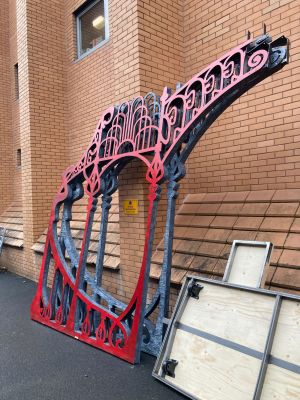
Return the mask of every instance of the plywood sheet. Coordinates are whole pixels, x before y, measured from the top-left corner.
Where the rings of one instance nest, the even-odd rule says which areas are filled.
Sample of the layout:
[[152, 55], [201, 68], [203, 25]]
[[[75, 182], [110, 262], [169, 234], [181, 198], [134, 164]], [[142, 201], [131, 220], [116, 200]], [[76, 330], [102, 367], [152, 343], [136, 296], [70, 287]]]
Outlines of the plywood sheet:
[[[283, 300], [282, 303], [277, 325], [272, 348], [271, 353], [272, 356], [280, 359], [300, 366], [300, 301]], [[300, 382], [300, 374], [298, 378]], [[300, 394], [299, 397], [300, 400]]]
[[259, 283], [266, 256], [266, 249], [263, 247], [258, 247], [246, 246], [238, 245], [236, 249], [235, 254], [228, 281], [230, 283], [253, 287], [259, 287]]
[[191, 334], [179, 329], [176, 334], [170, 358], [175, 358], [178, 362], [176, 369], [176, 378], [166, 376], [166, 380], [170, 382], [174, 381], [183, 390], [187, 392], [192, 392], [195, 397], [207, 400], [252, 400], [255, 388], [256, 380], [259, 372], [260, 364], [260, 360]]
[[266, 278], [268, 274], [269, 262], [273, 246], [270, 242], [247, 241], [243, 240], [235, 240], [233, 243], [223, 279], [227, 282], [238, 285], [256, 288], [264, 287]]
[[199, 300], [190, 298], [181, 317], [180, 322], [184, 324], [234, 342], [252, 349], [263, 352], [272, 316], [275, 301], [273, 297], [269, 297], [261, 294], [254, 294], [249, 292], [205, 283], [201, 283], [204, 288], [200, 291]]
[[[154, 370], [153, 375], [193, 399], [210, 400], [300, 400], [300, 298], [279, 293], [230, 285], [224, 282], [218, 282], [202, 278], [188, 277], [181, 292], [160, 354]], [[174, 378], [164, 366], [166, 362], [172, 364], [172, 359], [177, 361]], [[197, 299], [194, 290], [197, 286], [190, 286], [193, 282], [202, 288]]]
[[271, 362], [276, 363], [268, 365], [261, 400], [300, 400], [300, 301], [284, 299], [283, 298], [271, 350]]
[[284, 369], [274, 365], [269, 365], [268, 367], [263, 389], [261, 397], [261, 400], [300, 400], [300, 375], [291, 371]]

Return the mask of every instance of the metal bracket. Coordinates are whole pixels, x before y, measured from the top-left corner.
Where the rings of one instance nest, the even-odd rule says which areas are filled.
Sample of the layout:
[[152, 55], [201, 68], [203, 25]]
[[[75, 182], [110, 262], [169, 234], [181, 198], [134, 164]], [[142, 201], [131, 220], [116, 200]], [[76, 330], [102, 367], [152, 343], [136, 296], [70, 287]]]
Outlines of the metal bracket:
[[193, 298], [198, 299], [199, 299], [199, 294], [200, 292], [203, 288], [204, 287], [198, 284], [193, 280], [192, 279], [191, 283], [188, 288], [188, 295]]
[[163, 362], [162, 369], [165, 375], [167, 375], [173, 378], [175, 378], [175, 369], [178, 364], [178, 361], [174, 359], [170, 359]]

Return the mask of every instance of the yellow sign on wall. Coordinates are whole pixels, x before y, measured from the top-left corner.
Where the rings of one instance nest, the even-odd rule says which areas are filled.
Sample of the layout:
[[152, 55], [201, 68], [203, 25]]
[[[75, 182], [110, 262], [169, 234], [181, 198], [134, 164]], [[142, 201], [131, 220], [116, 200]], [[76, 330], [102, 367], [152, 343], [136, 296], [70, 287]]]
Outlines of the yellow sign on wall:
[[125, 214], [128, 215], [134, 215], [138, 214], [138, 200], [136, 199], [126, 199], [128, 200], [124, 200], [123, 205], [123, 209]]

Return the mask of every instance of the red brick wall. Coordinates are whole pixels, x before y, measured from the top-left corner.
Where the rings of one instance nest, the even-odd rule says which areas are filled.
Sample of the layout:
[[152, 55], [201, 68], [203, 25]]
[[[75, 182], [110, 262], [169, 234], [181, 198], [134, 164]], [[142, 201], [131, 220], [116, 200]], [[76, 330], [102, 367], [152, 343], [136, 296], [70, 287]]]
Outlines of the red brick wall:
[[13, 186], [8, 171], [11, 170], [13, 161], [12, 158], [12, 132], [10, 91], [11, 91], [9, 56], [9, 27], [8, 20], [9, 10], [7, 1], [1, 0], [0, 5], [1, 9], [0, 18], [0, 80], [0, 161], [0, 213], [8, 206], [12, 198]]
[[184, 9], [184, 62], [185, 80], [189, 78], [219, 56], [243, 40], [247, 29], [255, 36], [262, 34], [262, 22], [266, 23], [268, 32], [275, 38], [283, 34], [291, 40], [290, 55], [290, 64], [281, 71], [268, 78], [239, 99], [220, 117], [208, 131], [192, 153], [187, 164], [188, 175], [184, 182], [184, 193], [250, 190], [266, 189], [299, 188], [300, 146], [299, 136], [300, 120], [299, 101], [300, 103], [300, 30], [299, 17], [300, 5], [299, 1], [250, 0], [216, 1], [186, 1]]
[[12, 160], [11, 171], [14, 178], [12, 183], [13, 185], [13, 194], [14, 198], [22, 199], [22, 184], [21, 167], [17, 165], [17, 151], [21, 148], [20, 139], [20, 129], [19, 106], [19, 100], [17, 97], [17, 90], [15, 69], [14, 66], [18, 63], [17, 50], [17, 41], [16, 0], [9, 0], [9, 56], [10, 54], [9, 66], [11, 89], [10, 93], [12, 129], [11, 133], [12, 137]]
[[184, 80], [183, 36], [183, 2], [178, 0], [155, 0], [150, 2], [146, 0], [138, 1], [138, 21], [139, 30], [138, 34], [139, 44], [140, 80], [141, 85], [140, 89], [143, 94], [154, 91], [157, 95], [161, 95], [165, 86], [175, 89], [176, 83]]
[[[291, 63], [283, 70], [251, 90], [225, 112], [208, 131], [192, 153], [187, 163], [187, 176], [182, 182], [180, 202], [185, 194], [194, 192], [240, 190], [253, 190], [268, 188], [298, 187], [300, 177], [299, 112], [300, 93], [299, 84], [300, 59], [299, 2], [282, 0], [244, 1], [155, 0], [150, 3], [145, 0], [109, 1], [109, 24], [110, 36], [108, 42], [84, 58], [77, 60], [74, 13], [84, 0], [51, 1], [17, 0], [18, 34], [16, 38], [14, 1], [10, 0], [9, 27], [7, 23], [8, 9], [3, 1], [0, 32], [1, 70], [6, 78], [0, 81], [0, 117], [1, 134], [6, 142], [6, 148], [13, 147], [10, 152], [4, 151], [5, 163], [0, 165], [0, 184], [8, 186], [3, 167], [13, 172], [16, 196], [22, 192], [25, 237], [22, 267], [18, 259], [14, 265], [14, 257], [7, 257], [20, 273], [36, 278], [39, 265], [30, 247], [47, 226], [52, 199], [59, 185], [61, 173], [68, 164], [77, 162], [91, 140], [98, 118], [106, 107], [153, 90], [160, 96], [165, 85], [174, 88], [177, 81], [183, 82], [232, 47], [243, 40], [248, 29], [256, 36], [261, 34], [263, 21], [267, 23], [268, 30], [274, 37], [284, 34], [291, 39]], [[120, 177], [120, 199], [130, 196], [140, 198], [142, 207], [139, 216], [132, 218], [120, 214], [121, 237], [121, 272], [105, 272], [104, 284], [124, 299], [129, 297], [138, 272], [142, 254], [148, 187], [144, 180], [144, 170], [136, 163], [131, 163]], [[164, 191], [159, 207], [156, 243], [161, 239], [164, 225], [166, 202]], [[18, 105], [13, 99], [13, 64], [19, 62], [20, 98]], [[15, 158], [19, 142], [22, 148], [22, 189]], [[8, 191], [1, 192], [0, 209], [10, 201]], [[13, 114], [11, 131], [9, 116]], [[11, 50], [8, 58], [7, 47]], [[19, 138], [19, 120], [21, 125]]]
[[65, 97], [68, 107], [68, 113], [66, 118], [67, 128], [67, 139], [68, 153], [71, 164], [77, 161], [86, 149], [92, 137], [98, 120], [104, 110], [111, 105], [130, 99], [139, 94], [138, 52], [137, 29], [137, 9], [136, 2], [127, 0], [120, 2], [113, 0], [109, 0], [109, 40], [101, 47], [82, 59], [77, 59], [76, 44], [76, 32], [74, 26], [74, 13], [84, 1], [69, 0], [65, 3], [64, 18], [66, 26], [65, 33], [65, 47], [67, 51], [65, 59], [67, 83]]
[[[184, 28], [183, 23], [183, 11], [184, 5], [182, 1], [176, 0], [156, 0], [151, 2], [145, 1], [138, 1], [139, 7], [138, 6], [139, 16], [139, 49], [141, 93], [144, 95], [149, 92], [153, 92], [161, 96], [165, 85], [175, 91], [176, 84], [184, 82], [183, 33]], [[155, 234], [155, 240], [154, 244], [157, 245], [161, 239], [164, 231], [166, 215], [166, 191], [164, 186], [163, 186], [157, 214], [157, 224]]]
[[[141, 90], [144, 92], [153, 89], [160, 94], [164, 85], [173, 87], [176, 81], [186, 81], [207, 65], [246, 38], [246, 27], [256, 36], [262, 34], [262, 23], [266, 22], [268, 30], [274, 38], [284, 34], [291, 39], [291, 53], [290, 64], [281, 71], [252, 89], [225, 112], [213, 125], [198, 144], [187, 163], [187, 176], [182, 182], [178, 206], [187, 193], [269, 189], [299, 187], [299, 130], [300, 114], [298, 110], [300, 97], [299, 80], [299, 35], [300, 31], [298, 19], [299, 11], [299, 3], [295, 1], [282, 2], [238, 1], [223, 2], [215, 1], [187, 1], [182, 4], [172, 4], [155, 2], [150, 5], [144, 2], [140, 3]], [[158, 215], [156, 244], [162, 236], [166, 203], [163, 194]], [[130, 255], [126, 263], [130, 264]]]
[[[135, 160], [128, 164], [120, 174], [119, 185], [120, 222], [120, 240], [121, 266], [119, 274], [120, 277], [118, 294], [120, 294], [122, 300], [129, 300], [136, 285], [142, 263], [143, 253], [145, 241], [145, 235], [147, 220], [147, 214], [149, 202], [148, 198], [149, 194], [149, 185], [145, 184], [146, 167], [142, 164], [140, 160]], [[123, 204], [126, 199], [138, 199], [138, 215], [128, 215], [124, 213]]]
[[67, 165], [65, 140], [66, 136], [65, 123], [65, 87], [63, 58], [64, 54], [63, 41], [63, 13], [59, 1], [17, 0], [17, 21], [18, 35], [17, 39], [20, 89], [20, 97], [19, 101], [21, 126], [20, 137], [22, 152], [22, 190], [24, 237], [23, 265], [19, 267], [22, 274], [37, 278], [39, 269], [34, 265], [34, 253], [30, 248], [47, 225], [54, 193], [57, 191], [62, 171]]

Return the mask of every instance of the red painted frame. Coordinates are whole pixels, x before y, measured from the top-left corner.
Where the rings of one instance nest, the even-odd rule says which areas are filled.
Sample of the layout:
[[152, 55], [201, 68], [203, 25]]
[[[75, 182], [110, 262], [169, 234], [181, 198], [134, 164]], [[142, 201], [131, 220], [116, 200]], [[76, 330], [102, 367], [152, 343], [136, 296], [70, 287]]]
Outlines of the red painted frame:
[[[77, 164], [70, 167], [64, 172], [60, 189], [53, 203], [37, 291], [31, 306], [31, 315], [32, 319], [110, 353], [131, 363], [138, 362], [146, 297], [149, 262], [149, 244], [154, 204], [157, 199], [158, 186], [165, 178], [165, 169], [174, 155], [178, 152], [187, 136], [212, 107], [226, 99], [226, 94], [266, 67], [269, 55], [267, 47], [252, 50], [251, 56], [246, 55], [253, 40], [247, 40], [213, 63], [194, 77], [170, 96], [165, 87], [160, 103], [160, 114], [156, 121], [151, 113], [144, 97], [140, 97], [117, 108], [111, 107], [105, 112], [100, 120], [91, 144]], [[150, 183], [150, 203], [142, 264], [136, 288], [131, 300], [125, 310], [117, 317], [97, 304], [80, 287], [88, 234], [90, 217], [95, 205], [95, 200], [101, 193], [103, 180], [106, 174], [126, 159], [134, 157], [141, 159], [147, 166], [146, 180]], [[89, 198], [87, 209], [86, 223], [76, 278], [72, 277], [67, 269], [57, 245], [56, 234], [59, 207], [68, 197], [71, 184], [76, 181], [85, 182], [85, 191]], [[63, 280], [62, 298], [64, 298], [67, 286], [73, 293], [72, 299], [66, 322], [63, 323], [62, 305], [54, 312], [49, 301], [47, 305], [43, 293], [50, 257], [53, 257], [55, 271], [59, 270]], [[79, 300], [86, 305], [86, 316], [81, 329], [75, 329], [75, 320], [76, 308]], [[91, 315], [97, 311], [101, 316], [101, 321], [96, 331], [95, 337], [90, 337]], [[130, 331], [127, 331], [123, 321], [132, 314], [132, 325]], [[113, 340], [113, 332], [117, 329], [123, 339]], [[149, 162], [149, 154], [152, 158]]]

